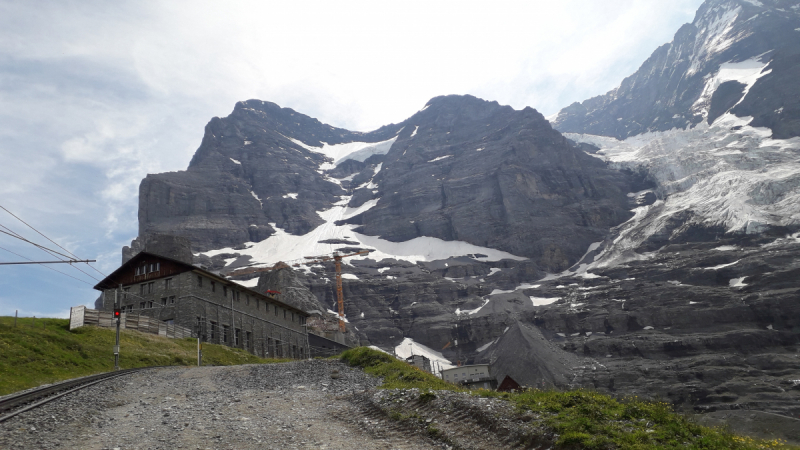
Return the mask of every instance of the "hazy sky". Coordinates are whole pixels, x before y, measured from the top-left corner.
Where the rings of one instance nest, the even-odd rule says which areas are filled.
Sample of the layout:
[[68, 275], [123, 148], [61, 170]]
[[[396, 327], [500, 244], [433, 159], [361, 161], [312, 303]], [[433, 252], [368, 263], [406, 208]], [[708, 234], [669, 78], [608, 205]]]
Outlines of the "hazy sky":
[[[429, 1], [219, 2], [185, 1], [77, 1], [0, 1], [0, 204], [82, 258], [98, 259], [97, 268], [107, 274], [120, 264], [120, 248], [137, 235], [138, 184], [147, 173], [184, 170], [199, 144], [209, 118], [228, 115], [237, 101], [255, 98], [287, 106], [337, 127], [366, 131], [409, 117], [435, 95], [470, 94], [519, 109], [530, 105], [547, 116], [574, 102], [607, 92], [633, 72], [660, 45], [669, 42], [682, 23], [691, 22], [701, 0], [578, 0], [509, 2]], [[81, 282], [39, 266], [0, 266], [0, 314], [65, 316], [70, 306], [93, 303], [95, 280], [66, 265], [52, 267], [86, 281]], [[39, 261], [52, 257], [2, 234], [0, 246]], [[38, 235], [0, 209], [0, 224], [32, 239]], [[0, 262], [22, 259], [0, 248]]]

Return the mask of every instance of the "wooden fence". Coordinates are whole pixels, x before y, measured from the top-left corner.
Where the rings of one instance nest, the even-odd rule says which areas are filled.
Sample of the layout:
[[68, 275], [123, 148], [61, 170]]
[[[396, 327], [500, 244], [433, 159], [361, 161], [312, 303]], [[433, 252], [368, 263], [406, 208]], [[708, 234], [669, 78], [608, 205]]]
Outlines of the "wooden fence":
[[[138, 314], [126, 313], [121, 313], [120, 328], [140, 331], [145, 333], [156, 334], [170, 338], [178, 338], [193, 337], [190, 329], [176, 325], [166, 323], [148, 316]], [[115, 324], [112, 312], [89, 309], [84, 306], [72, 307], [70, 313], [70, 330], [85, 325], [93, 325], [102, 327], [113, 328]]]

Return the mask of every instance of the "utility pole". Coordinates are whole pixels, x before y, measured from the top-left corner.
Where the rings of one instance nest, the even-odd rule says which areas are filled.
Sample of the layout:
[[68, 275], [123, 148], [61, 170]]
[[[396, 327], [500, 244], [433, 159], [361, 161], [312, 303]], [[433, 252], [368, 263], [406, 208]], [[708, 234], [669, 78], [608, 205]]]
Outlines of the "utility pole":
[[121, 322], [120, 305], [119, 292], [121, 288], [121, 284], [119, 288], [115, 289], [115, 293], [114, 314], [116, 321], [116, 334], [114, 350], [114, 361], [115, 359], [114, 370], [116, 371], [120, 369], [119, 364], [120, 333], [120, 320]]

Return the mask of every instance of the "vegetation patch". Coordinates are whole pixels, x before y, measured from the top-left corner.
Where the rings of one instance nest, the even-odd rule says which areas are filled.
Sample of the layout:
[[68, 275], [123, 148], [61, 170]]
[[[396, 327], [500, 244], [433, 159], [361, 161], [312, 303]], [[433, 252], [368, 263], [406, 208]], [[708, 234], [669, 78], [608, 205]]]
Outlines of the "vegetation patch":
[[339, 358], [352, 366], [360, 367], [367, 373], [383, 379], [382, 389], [405, 389], [418, 388], [425, 391], [436, 390], [463, 390], [452, 384], [444, 381], [437, 377], [399, 360], [388, 354], [366, 347], [360, 347], [344, 351]]
[[[424, 372], [389, 355], [364, 347], [345, 351], [340, 358], [353, 366], [362, 367], [367, 373], [384, 378], [383, 389], [419, 389], [429, 402], [436, 396], [431, 390], [463, 391], [477, 396], [503, 399], [514, 404], [520, 414], [531, 416], [531, 433], [541, 433], [542, 427], [557, 436], [555, 445], [556, 449], [703, 449], [798, 449], [778, 440], [759, 440], [735, 435], [725, 430], [697, 425], [688, 418], [675, 412], [670, 404], [662, 402], [644, 401], [635, 397], [619, 399], [589, 390], [558, 391], [532, 389], [514, 393], [506, 393], [484, 390], [469, 391]], [[396, 420], [409, 420], [410, 417], [397, 410], [389, 415]], [[442, 433], [434, 427], [428, 434], [436, 437]]]
[[[59, 381], [114, 370], [113, 348], [115, 340], [115, 329], [86, 326], [70, 331], [68, 319], [46, 319], [18, 318], [16, 328], [13, 317], [0, 317], [0, 395]], [[124, 369], [140, 367], [173, 365], [190, 366], [197, 364], [197, 340], [192, 338], [173, 339], [131, 330], [120, 330], [120, 367]], [[253, 364], [289, 361], [259, 358], [241, 349], [203, 343], [203, 365], [222, 365]]]

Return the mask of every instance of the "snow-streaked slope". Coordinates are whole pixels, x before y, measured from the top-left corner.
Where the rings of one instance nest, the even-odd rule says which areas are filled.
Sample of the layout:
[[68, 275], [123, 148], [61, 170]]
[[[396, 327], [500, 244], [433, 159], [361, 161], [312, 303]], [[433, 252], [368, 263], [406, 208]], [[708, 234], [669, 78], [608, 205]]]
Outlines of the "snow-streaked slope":
[[637, 254], [633, 250], [651, 236], [670, 232], [670, 219], [681, 213], [690, 211], [696, 223], [706, 226], [722, 226], [729, 232], [759, 233], [769, 226], [800, 225], [800, 138], [785, 140], [771, 139], [771, 130], [747, 125], [752, 119], [748, 117], [742, 118], [726, 113], [709, 126], [703, 122], [695, 128], [643, 134], [620, 141], [612, 138], [566, 133], [566, 137], [579, 142], [587, 142], [601, 147], [599, 154], [616, 166], [633, 168], [643, 165], [657, 183], [656, 193], [659, 199], [655, 204], [634, 209], [635, 216], [620, 227], [618, 235], [588, 267], [608, 265], [630, 260], [648, 258], [647, 254]]
[[736, 81], [745, 85], [743, 94], [739, 102], [741, 102], [758, 79], [763, 76], [769, 74], [771, 70], [764, 70], [767, 64], [759, 61], [757, 58], [752, 58], [745, 61], [734, 63], [729, 62], [720, 65], [719, 69], [714, 75], [707, 80], [703, 91], [698, 99], [692, 107], [692, 113], [699, 114], [705, 119], [708, 115], [709, 108], [712, 95], [721, 84], [730, 81]]
[[488, 255], [481, 261], [497, 261], [503, 259], [522, 260], [527, 259], [506, 252], [478, 246], [460, 241], [445, 241], [432, 237], [420, 237], [404, 242], [391, 242], [376, 236], [363, 235], [352, 231], [357, 225], [336, 225], [335, 222], [349, 218], [368, 210], [377, 204], [378, 198], [368, 201], [358, 208], [347, 207], [350, 197], [344, 197], [331, 208], [317, 213], [326, 222], [307, 234], [299, 236], [290, 234], [272, 224], [277, 233], [262, 242], [245, 244], [246, 248], [242, 250], [227, 248], [208, 251], [202, 254], [212, 257], [219, 254], [250, 255], [255, 265], [271, 265], [280, 261], [286, 262], [300, 260], [307, 256], [328, 255], [341, 246], [318, 242], [331, 239], [339, 239], [359, 242], [361, 247], [375, 249], [370, 254], [351, 258], [380, 260], [386, 258], [394, 258], [412, 262], [427, 261], [478, 253]]
[[325, 155], [333, 160], [333, 162], [320, 165], [320, 170], [327, 170], [332, 169], [345, 160], [352, 159], [362, 162], [373, 155], [380, 154], [386, 154], [398, 137], [396, 136], [388, 140], [376, 143], [358, 142], [330, 145], [323, 142], [323, 147], [316, 147], [308, 145], [296, 139], [288, 138], [294, 143], [308, 150]]
[[[416, 342], [410, 338], [405, 338], [399, 345], [395, 347], [395, 354], [400, 358], [405, 359], [413, 355], [411, 354], [424, 356], [431, 360], [433, 373], [439, 373], [439, 369], [444, 370], [456, 367], [439, 352]], [[438, 364], [433, 364], [435, 362]]]

